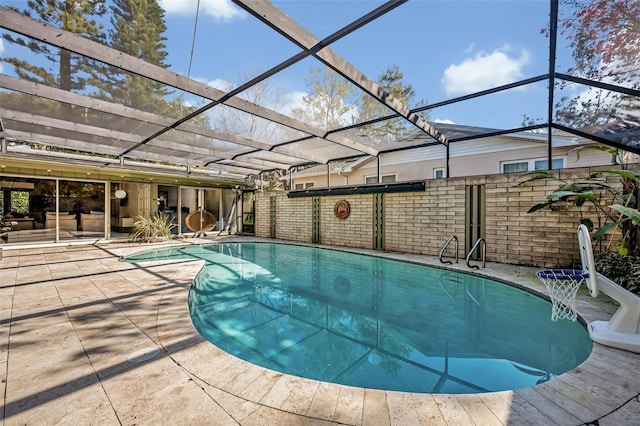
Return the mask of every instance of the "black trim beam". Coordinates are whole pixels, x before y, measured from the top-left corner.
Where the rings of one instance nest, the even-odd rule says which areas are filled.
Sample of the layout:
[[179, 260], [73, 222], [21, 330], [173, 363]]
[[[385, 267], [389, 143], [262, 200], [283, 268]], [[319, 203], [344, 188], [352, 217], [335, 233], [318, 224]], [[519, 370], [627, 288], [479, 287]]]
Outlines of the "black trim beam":
[[[462, 96], [438, 102], [415, 108], [410, 112], [417, 113], [475, 98], [515, 88], [549, 79], [549, 74], [545, 74], [516, 82]], [[376, 118], [329, 131], [330, 134], [342, 132], [348, 130], [355, 129], [380, 122], [397, 118], [401, 115], [396, 113], [381, 117]], [[282, 144], [292, 143], [297, 141], [291, 141]]]
[[277, 31], [299, 47], [310, 53], [319, 60], [366, 93], [403, 117], [409, 122], [422, 131], [441, 143], [447, 145], [447, 140], [439, 131], [408, 108], [327, 46], [339, 39], [405, 3], [408, 0], [391, 0], [366, 15], [321, 41], [292, 19], [268, 2], [252, 2], [244, 0], [232, 0], [237, 4], [270, 27]]
[[[153, 138], [188, 122], [192, 118], [221, 103], [239, 110], [330, 141], [334, 143], [344, 145], [361, 152], [377, 155], [377, 151], [367, 146], [339, 137], [327, 139], [326, 131], [315, 127], [288, 116], [231, 95], [236, 92], [226, 93], [205, 84], [172, 72], [164, 68], [145, 62], [141, 59], [125, 54], [117, 50], [94, 41], [81, 37], [68, 31], [46, 25], [0, 5], [0, 27], [49, 44], [99, 61], [160, 83], [203, 97], [212, 101], [208, 104], [174, 122], [139, 143], [143, 145]], [[292, 60], [301, 60], [304, 55], [308, 56], [313, 52], [296, 55]], [[258, 77], [251, 80], [251, 84], [256, 84]], [[288, 60], [282, 65], [291, 64]], [[268, 70], [263, 76], [270, 75]], [[246, 84], [241, 87], [247, 88]], [[304, 158], [313, 161], [314, 159]]]
[[[617, 142], [610, 139], [588, 133], [578, 130], [562, 125], [554, 123], [552, 126], [553, 128], [567, 132], [587, 139], [630, 152], [637, 154], [640, 154], [640, 146], [633, 146], [627, 145], [623, 143]], [[621, 135], [625, 135], [622, 132]]]
[[552, 149], [553, 135], [552, 128], [554, 108], [555, 71], [556, 63], [557, 40], [558, 18], [558, 0], [550, 0], [550, 7], [549, 54], [549, 71], [547, 124], [547, 169], [552, 170]]
[[601, 82], [578, 77], [565, 74], [561, 73], [555, 73], [556, 78], [568, 81], [575, 83], [598, 88], [611, 91], [620, 93], [632, 96], [640, 97], [640, 90], [630, 88]]
[[327, 188], [313, 188], [304, 190], [290, 191], [287, 193], [288, 198], [296, 198], [322, 196], [352, 195], [363, 194], [391, 193], [412, 192], [421, 192], [425, 191], [426, 187], [425, 181], [413, 181], [409, 182], [405, 182], [381, 184], [346, 186]]
[[[539, 129], [547, 127], [547, 124], [535, 124], [537, 125], [527, 126], [512, 129], [500, 130], [455, 138], [450, 138], [448, 142], [453, 143], [470, 140], [481, 139], [496, 136], [506, 135], [519, 132]], [[400, 147], [382, 151], [381, 150], [380, 155], [388, 153], [433, 146], [438, 144], [434, 142], [425, 142], [425, 143], [403, 147]], [[333, 160], [338, 162], [339, 160]]]

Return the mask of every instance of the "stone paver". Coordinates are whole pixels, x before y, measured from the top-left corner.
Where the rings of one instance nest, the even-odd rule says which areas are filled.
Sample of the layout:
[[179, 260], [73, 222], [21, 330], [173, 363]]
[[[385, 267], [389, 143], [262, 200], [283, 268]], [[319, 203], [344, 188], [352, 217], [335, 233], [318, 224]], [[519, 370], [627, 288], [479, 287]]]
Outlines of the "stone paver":
[[[4, 249], [0, 267], [0, 389], [4, 397], [1, 425], [36, 424], [109, 424], [317, 425], [330, 424], [377, 425], [509, 425], [513, 424], [574, 425], [597, 422], [601, 425], [635, 425], [640, 417], [640, 356], [596, 344], [587, 362], [554, 380], [527, 389], [474, 395], [418, 394], [356, 388], [290, 376], [259, 367], [233, 357], [204, 340], [191, 325], [186, 301], [190, 283], [201, 267], [202, 262], [182, 262], [178, 265], [159, 261], [133, 265], [117, 261], [119, 256], [151, 247], [122, 243], [97, 246], [73, 246]], [[531, 268], [492, 264], [477, 273], [517, 282], [538, 292], [546, 292]], [[586, 321], [609, 318], [615, 308], [605, 296], [594, 300], [581, 290], [576, 305]], [[436, 265], [437, 259], [389, 252], [388, 257]], [[451, 266], [466, 271], [464, 264]], [[148, 359], [134, 354], [151, 354]]]

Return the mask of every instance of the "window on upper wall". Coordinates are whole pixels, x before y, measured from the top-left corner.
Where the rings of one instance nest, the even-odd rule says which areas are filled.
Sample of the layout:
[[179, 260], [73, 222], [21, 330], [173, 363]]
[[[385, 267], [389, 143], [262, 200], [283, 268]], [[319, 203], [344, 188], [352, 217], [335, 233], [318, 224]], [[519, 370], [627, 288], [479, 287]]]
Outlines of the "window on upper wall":
[[295, 186], [294, 190], [300, 190], [312, 188], [315, 186], [314, 182], [308, 182], [304, 183], [296, 183]]
[[[524, 172], [538, 170], [547, 170], [547, 159], [543, 158], [538, 159], [523, 160], [508, 162], [501, 162], [501, 172], [503, 173]], [[552, 160], [552, 169], [561, 169], [565, 167], [565, 158], [561, 157], [554, 157]]]
[[433, 171], [433, 178], [436, 179], [441, 179], [445, 177], [445, 168], [434, 168]]
[[[385, 174], [380, 176], [380, 182], [383, 183], [389, 183], [396, 182], [396, 174]], [[364, 181], [365, 184], [373, 184], [378, 183], [378, 179], [377, 176], [373, 175], [374, 176], [365, 176]]]
[[[548, 161], [549, 160], [546, 159], [542, 160], [538, 160], [534, 161], [534, 170], [546, 170], [548, 165]], [[552, 169], [561, 169], [565, 167], [565, 165], [564, 158], [553, 158], [552, 161]]]

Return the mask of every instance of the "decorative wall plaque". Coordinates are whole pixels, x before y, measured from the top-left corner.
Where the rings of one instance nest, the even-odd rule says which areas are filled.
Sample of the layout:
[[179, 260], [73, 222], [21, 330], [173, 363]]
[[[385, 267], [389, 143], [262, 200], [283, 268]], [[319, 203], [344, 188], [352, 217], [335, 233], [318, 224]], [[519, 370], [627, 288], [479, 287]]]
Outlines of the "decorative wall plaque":
[[345, 200], [341, 200], [337, 202], [336, 203], [334, 207], [334, 215], [339, 219], [345, 219], [349, 216], [350, 212], [350, 208], [349, 203]]

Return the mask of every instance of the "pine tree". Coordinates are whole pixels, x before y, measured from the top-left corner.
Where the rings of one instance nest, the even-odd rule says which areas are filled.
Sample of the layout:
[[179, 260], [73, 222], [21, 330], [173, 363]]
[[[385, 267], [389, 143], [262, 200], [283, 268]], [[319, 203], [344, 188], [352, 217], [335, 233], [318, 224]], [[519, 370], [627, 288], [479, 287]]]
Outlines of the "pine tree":
[[[162, 35], [166, 30], [166, 25], [164, 19], [164, 11], [158, 4], [157, 0], [113, 0], [111, 22], [112, 27], [109, 32], [110, 46], [115, 49], [154, 65], [164, 68], [170, 67], [165, 61], [168, 54], [164, 43], [167, 38]], [[142, 110], [160, 113], [165, 113], [169, 110], [166, 98], [171, 92], [165, 85], [134, 74], [111, 68], [104, 68], [103, 82], [100, 87], [102, 94], [112, 101]]]
[[[3, 38], [12, 43], [27, 47], [33, 52], [58, 65], [57, 73], [52, 73], [42, 67], [17, 58], [3, 58], [2, 60], [13, 65], [17, 76], [23, 79], [59, 88], [65, 90], [83, 90], [88, 80], [84, 74], [90, 71], [87, 65], [87, 59], [63, 49], [59, 49], [43, 43], [21, 37], [14, 37], [8, 33], [3, 33]], [[106, 11], [105, 0], [29, 0], [27, 9], [20, 12], [25, 15], [50, 25], [82, 36], [90, 39], [99, 41], [104, 39], [103, 26], [97, 21]]]
[[[65, 90], [78, 92], [86, 89], [89, 79], [93, 71], [88, 58], [72, 53], [67, 50], [54, 47], [48, 44], [5, 32], [1, 35], [7, 41], [27, 48], [39, 57], [44, 57], [55, 66], [49, 69], [28, 60], [12, 57], [0, 59], [12, 65], [18, 78]], [[28, 8], [19, 12], [31, 18], [96, 41], [104, 41], [105, 36], [100, 19], [106, 12], [105, 0], [31, 0], [27, 2]], [[72, 108], [67, 104], [47, 102], [39, 102], [41, 108], [45, 109], [51, 114], [53, 109], [58, 109], [62, 117], [70, 117]]]

